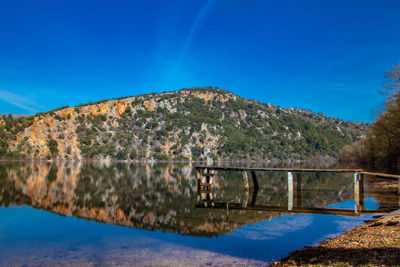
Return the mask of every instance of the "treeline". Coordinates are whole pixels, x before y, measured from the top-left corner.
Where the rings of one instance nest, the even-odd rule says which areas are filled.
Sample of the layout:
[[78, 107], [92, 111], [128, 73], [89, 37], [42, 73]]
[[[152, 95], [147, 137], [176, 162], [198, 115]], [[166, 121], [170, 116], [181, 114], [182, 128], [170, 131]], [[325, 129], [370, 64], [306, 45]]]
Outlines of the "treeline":
[[361, 165], [366, 165], [372, 168], [398, 172], [400, 169], [400, 62], [390, 70], [386, 72], [385, 79], [384, 90], [382, 93], [386, 94], [386, 99], [383, 107], [378, 113], [376, 121], [370, 125], [364, 138], [351, 145], [344, 147], [339, 154], [339, 158], [341, 162], [354, 162]]

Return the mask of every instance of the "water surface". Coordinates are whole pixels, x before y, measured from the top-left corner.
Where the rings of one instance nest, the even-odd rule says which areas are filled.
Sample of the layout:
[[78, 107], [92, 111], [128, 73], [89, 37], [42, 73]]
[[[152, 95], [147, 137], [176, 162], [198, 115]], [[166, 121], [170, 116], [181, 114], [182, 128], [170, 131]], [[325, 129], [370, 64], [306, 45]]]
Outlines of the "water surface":
[[[66, 162], [52, 163], [34, 162], [6, 163], [2, 162], [0, 168], [0, 265], [87, 265], [92, 266], [105, 265], [148, 266], [173, 265], [177, 266], [232, 265], [266, 266], [270, 261], [282, 258], [292, 251], [313, 244], [361, 223], [372, 216], [363, 212], [368, 210], [394, 207], [399, 203], [396, 197], [380, 192], [365, 180], [360, 200], [354, 200], [353, 174], [302, 174], [300, 178], [295, 178], [292, 205], [289, 201], [288, 181], [285, 173], [258, 173], [259, 189], [256, 193], [251, 186], [250, 192], [244, 192], [242, 174], [237, 172], [218, 172], [214, 178], [213, 188], [205, 202], [199, 195], [194, 166], [181, 164], [158, 164], [152, 165], [130, 164], [85, 164], [78, 162]], [[346, 216], [322, 213], [328, 209], [344, 209]]]

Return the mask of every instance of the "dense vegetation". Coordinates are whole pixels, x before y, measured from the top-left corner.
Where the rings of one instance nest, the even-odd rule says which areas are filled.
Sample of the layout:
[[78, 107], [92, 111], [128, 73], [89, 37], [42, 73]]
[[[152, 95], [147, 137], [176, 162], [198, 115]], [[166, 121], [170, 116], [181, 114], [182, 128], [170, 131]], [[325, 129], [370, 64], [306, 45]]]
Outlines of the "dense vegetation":
[[378, 169], [384, 169], [394, 171], [400, 171], [400, 72], [400, 63], [399, 63], [386, 73], [385, 78], [386, 78], [385, 87], [386, 100], [382, 109], [377, 116], [376, 121], [369, 126], [365, 138], [351, 145], [344, 147], [340, 154], [340, 160], [346, 162], [350, 161], [369, 166]]
[[185, 89], [179, 91], [159, 94], [151, 94], [94, 103], [73, 108], [66, 107], [26, 118], [15, 119], [11, 116], [4, 116], [0, 129], [0, 157], [45, 158], [142, 160], [146, 159], [161, 160], [250, 159], [256, 160], [275, 159], [301, 159], [324, 156], [335, 157], [342, 147], [356, 141], [364, 132], [366, 125], [330, 118], [306, 110], [294, 108], [282, 108], [241, 98], [227, 91], [209, 87]]

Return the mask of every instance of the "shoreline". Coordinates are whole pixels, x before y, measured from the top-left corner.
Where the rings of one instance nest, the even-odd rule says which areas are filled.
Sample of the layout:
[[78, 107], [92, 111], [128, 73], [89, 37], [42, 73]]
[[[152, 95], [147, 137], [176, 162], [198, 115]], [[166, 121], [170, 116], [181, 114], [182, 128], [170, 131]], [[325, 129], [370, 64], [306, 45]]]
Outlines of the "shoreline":
[[[94, 163], [144, 163], [148, 164], [161, 163], [178, 163], [201, 164], [207, 164], [207, 160], [195, 160], [185, 159], [173, 160], [175, 159], [167, 160], [157, 160], [147, 159], [129, 160], [107, 159], [67, 159], [63, 158], [55, 159], [28, 158], [27, 158], [0, 158], [0, 162], [48, 162], [52, 163], [57, 162], [71, 162]], [[218, 165], [223, 164], [236, 164], [240, 163], [247, 164], [253, 164], [257, 163], [262, 164], [277, 164], [281, 163], [294, 164], [299, 164], [309, 162], [319, 162], [324, 163], [328, 165], [337, 164], [338, 160], [335, 158], [328, 158], [320, 157], [322, 158], [314, 157], [316, 158], [304, 159], [284, 159], [286, 160], [278, 159], [249, 160], [216, 160], [212, 162]]]
[[400, 265], [400, 209], [391, 213], [383, 215], [376, 219], [368, 221], [361, 225], [348, 230], [340, 235], [332, 238], [329, 238], [312, 247], [306, 247], [292, 252], [286, 257], [281, 260], [272, 262], [269, 266], [372, 266], [396, 266]]

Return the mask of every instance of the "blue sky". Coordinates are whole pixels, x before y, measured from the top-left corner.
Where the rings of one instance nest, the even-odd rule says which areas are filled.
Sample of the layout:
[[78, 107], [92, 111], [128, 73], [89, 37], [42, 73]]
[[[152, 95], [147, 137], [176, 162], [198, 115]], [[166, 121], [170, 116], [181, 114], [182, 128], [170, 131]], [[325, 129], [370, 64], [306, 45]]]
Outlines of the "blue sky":
[[41, 1], [0, 0], [0, 113], [31, 114], [66, 105], [73, 106], [81, 103], [124, 96], [175, 90], [197, 86], [214, 86], [231, 91], [240, 96], [285, 107], [304, 108], [347, 120], [371, 122], [374, 118], [370, 113], [382, 104], [382, 96], [376, 92], [382, 88], [384, 72], [400, 61], [400, 1], [329, 1], [199, 0], [97, 1], [59, 0]]

